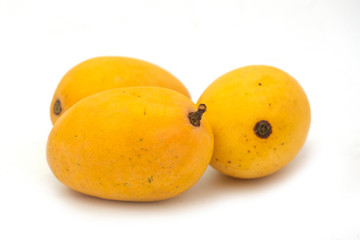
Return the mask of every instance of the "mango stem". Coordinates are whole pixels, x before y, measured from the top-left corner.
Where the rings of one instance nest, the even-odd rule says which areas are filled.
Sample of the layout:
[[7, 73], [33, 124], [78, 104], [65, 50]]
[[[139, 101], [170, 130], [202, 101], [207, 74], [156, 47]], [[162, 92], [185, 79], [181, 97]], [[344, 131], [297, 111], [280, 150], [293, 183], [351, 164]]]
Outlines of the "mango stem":
[[198, 109], [196, 112], [190, 112], [188, 115], [188, 119], [189, 117], [190, 122], [193, 126], [198, 127], [200, 126], [200, 122], [202, 118], [202, 117], [205, 112], [207, 108], [205, 104], [199, 104]]
[[271, 124], [267, 121], [266, 120], [262, 120], [258, 122], [257, 122], [254, 128], [254, 131], [256, 135], [260, 138], [268, 138], [272, 132], [272, 128]]

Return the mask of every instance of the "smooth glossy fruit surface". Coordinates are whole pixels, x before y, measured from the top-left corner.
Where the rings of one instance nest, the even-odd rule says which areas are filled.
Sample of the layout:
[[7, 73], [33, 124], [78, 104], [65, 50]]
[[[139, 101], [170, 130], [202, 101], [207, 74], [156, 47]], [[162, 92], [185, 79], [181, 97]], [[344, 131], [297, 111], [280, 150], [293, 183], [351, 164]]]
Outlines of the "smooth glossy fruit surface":
[[295, 79], [280, 69], [268, 66], [255, 65], [240, 68], [232, 71], [215, 80], [203, 93], [198, 102], [206, 104], [208, 110], [205, 115], [213, 130], [214, 136], [214, 151], [211, 164], [214, 168], [227, 175], [239, 178], [255, 178], [268, 175], [278, 170], [287, 164], [299, 151], [305, 142], [310, 126], [310, 106], [304, 91]]
[[[213, 135], [209, 124], [205, 118], [201, 118], [204, 109], [197, 110], [196, 106], [190, 99], [175, 91], [163, 88], [153, 87], [132, 87], [109, 90], [84, 98], [68, 110], [54, 125], [47, 142], [47, 158], [49, 166], [57, 178], [67, 186], [79, 192], [107, 199], [130, 201], [153, 201], [171, 198], [183, 192], [195, 184], [202, 175], [210, 162], [213, 148]], [[198, 122], [200, 126], [193, 126]]]
[[58, 85], [52, 100], [50, 110], [50, 116], [53, 123], [68, 109], [75, 103], [83, 98], [102, 91], [121, 87], [144, 86], [154, 86], [172, 89], [181, 93], [190, 98], [189, 92], [181, 82], [167, 71], [151, 63], [137, 59], [125, 57], [97, 57], [85, 61], [77, 65], [67, 72]]

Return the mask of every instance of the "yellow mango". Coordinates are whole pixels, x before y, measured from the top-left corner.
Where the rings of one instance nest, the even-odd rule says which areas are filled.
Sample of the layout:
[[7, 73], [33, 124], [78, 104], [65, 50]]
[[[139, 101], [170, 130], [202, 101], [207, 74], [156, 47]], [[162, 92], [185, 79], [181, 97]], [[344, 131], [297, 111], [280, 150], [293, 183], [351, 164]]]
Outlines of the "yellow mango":
[[47, 161], [55, 176], [64, 184], [72, 189], [82, 193], [106, 199], [129, 201], [155, 201], [171, 198], [183, 192], [195, 184], [205, 171], [210, 161], [213, 148], [213, 137], [210, 125], [205, 118], [201, 118], [206, 109], [203, 104], [198, 107], [182, 94], [169, 89], [156, 87], [130, 87], [104, 91], [85, 98], [73, 105], [54, 125], [47, 142]]
[[270, 66], [254, 65], [236, 69], [218, 78], [203, 93], [197, 102], [206, 104], [208, 110], [205, 115], [211, 126], [214, 134], [214, 151], [211, 164], [214, 168], [227, 175], [238, 178], [255, 178], [265, 176], [273, 173], [280, 169], [293, 159], [302, 147], [307, 137], [310, 125], [310, 106], [306, 94], [297, 81], [288, 74], [281, 70]]
[[57, 87], [52, 99], [50, 109], [50, 116], [53, 124], [61, 115], [75, 103], [83, 98], [102, 91], [121, 87], [144, 86], [154, 86], [167, 88], [175, 90], [190, 98], [189, 92], [181, 82], [167, 71], [155, 65], [148, 62], [132, 58], [124, 57], [96, 57], [83, 62], [70, 69], [61, 80]]

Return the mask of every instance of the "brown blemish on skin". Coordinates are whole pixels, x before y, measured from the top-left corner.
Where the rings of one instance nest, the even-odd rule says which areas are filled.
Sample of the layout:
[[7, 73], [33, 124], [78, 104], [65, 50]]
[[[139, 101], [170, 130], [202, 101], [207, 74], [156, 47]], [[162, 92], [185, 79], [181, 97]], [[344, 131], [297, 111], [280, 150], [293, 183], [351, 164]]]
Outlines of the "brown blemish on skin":
[[271, 124], [267, 121], [266, 120], [262, 120], [258, 122], [257, 122], [254, 127], [254, 131], [256, 135], [260, 138], [264, 138], [265, 139], [269, 137], [272, 132], [272, 128]]
[[258, 83], [259, 86], [263, 85], [261, 84], [263, 83]]
[[151, 176], [151, 177], [147, 179], [150, 184], [153, 180], [153, 176]]
[[207, 107], [206, 106], [205, 104], [199, 104], [198, 108], [196, 112], [190, 112], [188, 115], [188, 119], [189, 117], [190, 122], [193, 126], [198, 127], [200, 126], [200, 122], [202, 118], [202, 116], [205, 112]]
[[229, 164], [231, 164], [231, 161], [228, 161]]
[[59, 115], [60, 114], [62, 110], [61, 103], [59, 99], [57, 99], [54, 104], [53, 109], [53, 111], [55, 115]]
[[249, 153], [252, 151], [248, 150], [248, 154]]

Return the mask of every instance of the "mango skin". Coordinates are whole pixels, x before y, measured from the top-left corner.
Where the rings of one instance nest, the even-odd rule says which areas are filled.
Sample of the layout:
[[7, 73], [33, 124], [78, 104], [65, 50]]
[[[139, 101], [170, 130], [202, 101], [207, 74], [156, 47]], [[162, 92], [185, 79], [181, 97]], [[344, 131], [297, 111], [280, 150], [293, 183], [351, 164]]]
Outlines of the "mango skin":
[[[121, 87], [144, 86], [157, 86], [172, 89], [181, 93], [190, 98], [190, 94], [183, 84], [178, 79], [168, 72], [160, 67], [145, 61], [133, 58], [123, 57], [110, 56], [106, 57], [98, 57], [86, 60], [70, 69], [61, 80], [58, 85], [52, 99], [50, 109], [50, 117], [53, 125], [58, 118], [74, 104], [83, 98], [102, 91]], [[57, 114], [54, 111], [55, 101], [59, 101], [61, 105], [61, 112]]]
[[171, 198], [185, 191], [197, 182], [207, 168], [211, 158], [213, 147], [213, 137], [210, 125], [204, 117], [199, 128], [195, 127], [189, 122], [188, 114], [197, 110], [196, 106], [190, 99], [175, 91], [163, 88], [153, 87], [131, 87], [108, 90], [82, 99], [66, 112], [54, 125], [47, 142], [47, 161], [55, 176], [64, 184], [72, 189], [82, 193], [106, 199], [129, 201], [155, 201]]
[[[302, 147], [307, 137], [310, 126], [311, 115], [309, 102], [304, 91], [296, 80], [288, 74], [281, 70], [270, 66], [254, 65], [236, 69], [218, 78], [205, 90], [199, 99], [198, 103], [204, 103], [209, 108], [205, 115], [210, 123], [214, 134], [214, 151], [210, 166], [225, 174], [237, 178], [256, 178], [269, 175], [279, 170], [294, 158]], [[268, 138], [260, 138], [255, 134], [254, 127], [260, 120], [267, 120], [272, 127], [272, 132]]]

